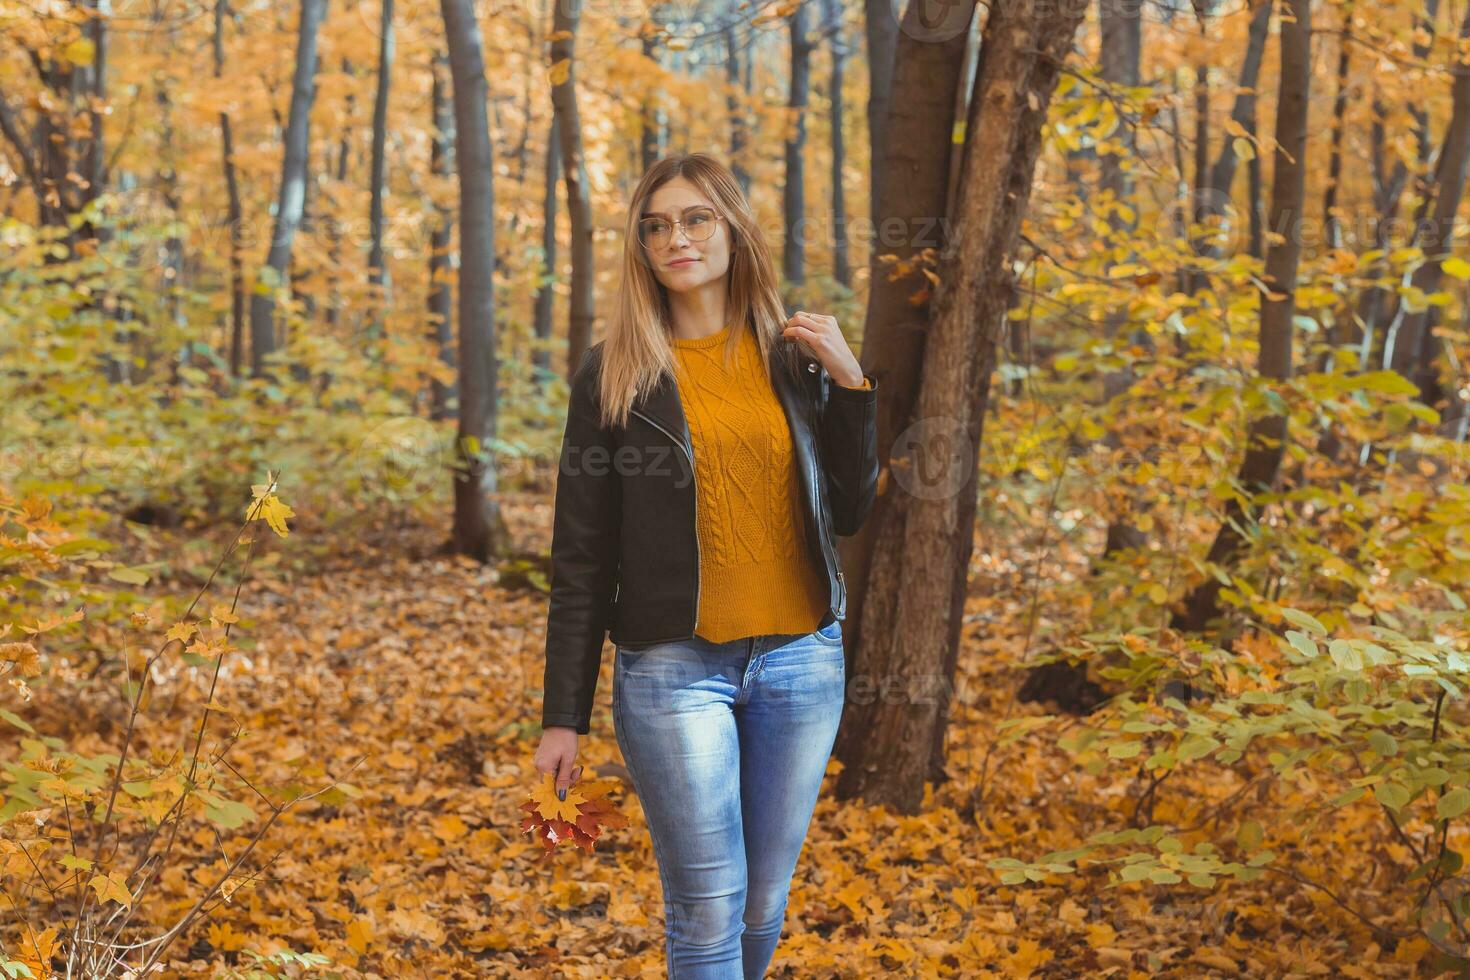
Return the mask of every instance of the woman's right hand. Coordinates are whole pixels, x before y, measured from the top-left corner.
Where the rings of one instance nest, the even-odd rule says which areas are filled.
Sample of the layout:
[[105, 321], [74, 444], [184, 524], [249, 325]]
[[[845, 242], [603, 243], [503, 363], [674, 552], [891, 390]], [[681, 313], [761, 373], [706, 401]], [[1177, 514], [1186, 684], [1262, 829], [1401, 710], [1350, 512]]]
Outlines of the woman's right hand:
[[555, 788], [559, 799], [564, 801], [567, 789], [580, 778], [583, 766], [573, 766], [578, 752], [578, 734], [575, 728], [568, 726], [551, 726], [544, 729], [541, 741], [535, 755], [535, 767], [541, 773], [556, 776]]

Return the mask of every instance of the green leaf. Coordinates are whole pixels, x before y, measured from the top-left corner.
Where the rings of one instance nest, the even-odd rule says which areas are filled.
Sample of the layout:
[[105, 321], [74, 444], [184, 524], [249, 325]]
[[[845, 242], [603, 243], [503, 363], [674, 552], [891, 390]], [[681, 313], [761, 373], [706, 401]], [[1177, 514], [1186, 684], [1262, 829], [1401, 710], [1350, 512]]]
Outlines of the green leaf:
[[1398, 742], [1389, 734], [1381, 730], [1374, 730], [1368, 736], [1368, 742], [1371, 748], [1381, 757], [1391, 757], [1396, 755], [1398, 750]]
[[109, 571], [109, 578], [127, 584], [141, 586], [147, 584], [150, 578], [149, 573], [139, 568], [116, 568]]
[[1290, 630], [1285, 634], [1291, 646], [1310, 658], [1316, 658], [1320, 652], [1313, 639], [1302, 632], [1297, 630]]
[[1378, 784], [1373, 791], [1377, 800], [1385, 806], [1392, 810], [1397, 811], [1409, 802], [1410, 796], [1408, 789], [1401, 784], [1392, 782]]
[[1440, 797], [1437, 806], [1438, 816], [1442, 819], [1453, 819], [1463, 814], [1470, 806], [1470, 789], [1459, 787]]
[[1119, 875], [1124, 882], [1134, 882], [1141, 881], [1149, 877], [1154, 869], [1153, 863], [1139, 863], [1124, 867]]
[[21, 718], [8, 710], [0, 709], [0, 718], [25, 731], [34, 733], [35, 729]]
[[1335, 664], [1343, 670], [1359, 671], [1363, 670], [1363, 660], [1360, 652], [1347, 641], [1342, 639], [1333, 639], [1329, 644], [1329, 652]]
[[246, 820], [254, 818], [257, 814], [246, 804], [200, 793], [200, 797], [210, 801], [204, 810], [206, 818], [228, 829], [236, 829], [243, 825]]
[[1186, 761], [1205, 757], [1219, 747], [1220, 743], [1217, 739], [1206, 735], [1196, 734], [1189, 734], [1181, 743], [1177, 751], [1180, 759]]
[[1284, 618], [1303, 629], [1318, 635], [1327, 635], [1327, 630], [1319, 621], [1307, 613], [1291, 608], [1282, 608], [1281, 612]]

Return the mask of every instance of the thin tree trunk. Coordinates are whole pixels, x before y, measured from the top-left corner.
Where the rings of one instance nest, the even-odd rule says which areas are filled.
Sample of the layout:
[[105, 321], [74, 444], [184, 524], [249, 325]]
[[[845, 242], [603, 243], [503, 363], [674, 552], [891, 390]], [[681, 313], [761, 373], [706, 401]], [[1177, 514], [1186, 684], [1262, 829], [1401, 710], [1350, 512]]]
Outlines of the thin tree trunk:
[[[1470, 167], [1470, 69], [1455, 56], [1449, 69], [1453, 77], [1451, 113], [1432, 179], [1425, 193], [1433, 200], [1432, 221], [1416, 223], [1422, 231], [1419, 242], [1427, 260], [1412, 273], [1411, 284], [1426, 295], [1438, 291], [1443, 275], [1442, 263], [1454, 246], [1454, 224], [1463, 194], [1467, 171]], [[1431, 333], [1434, 306], [1422, 311], [1404, 313], [1385, 337], [1385, 362], [1416, 384], [1420, 391], [1420, 401], [1432, 405], [1439, 401], [1440, 393], [1434, 362], [1438, 346]], [[1470, 6], [1468, 6], [1460, 31], [1460, 50], [1470, 41]]]
[[[1100, 79], [1111, 89], [1139, 86], [1142, 39], [1140, 7], [1129, 0], [1099, 0], [1100, 50]], [[1056, 660], [1030, 669], [1016, 696], [1022, 702], [1053, 702], [1063, 711], [1081, 714], [1092, 709], [1100, 695], [1100, 687], [1088, 680], [1086, 665]], [[1133, 183], [1118, 153], [1100, 157], [1099, 184], [1111, 229], [1120, 236], [1130, 235], [1136, 226], [1136, 209], [1134, 220], [1126, 220], [1111, 206], [1132, 200]], [[1148, 536], [1131, 522], [1137, 496], [1131, 491], [1110, 518], [1099, 566], [1120, 551], [1142, 548]], [[1126, 366], [1103, 376], [1103, 400], [1108, 403], [1129, 390], [1137, 380], [1132, 368]], [[1126, 303], [1108, 313], [1103, 326], [1107, 337], [1115, 340], [1127, 321]], [[1125, 155], [1134, 151], [1133, 118], [1120, 120], [1119, 132]], [[1152, 339], [1145, 329], [1136, 330], [1127, 343], [1152, 350]], [[1123, 446], [1116, 430], [1109, 428], [1102, 443], [1114, 453]], [[1133, 261], [1132, 253], [1119, 258], [1123, 262]]]
[[[1276, 155], [1268, 226], [1284, 238], [1268, 250], [1263, 277], [1268, 290], [1261, 298], [1258, 370], [1261, 377], [1282, 381], [1291, 378], [1294, 305], [1297, 269], [1300, 256], [1310, 91], [1310, 0], [1283, 0], [1280, 40], [1281, 57], [1280, 82], [1275, 133]], [[1254, 419], [1249, 428], [1246, 454], [1237, 476], [1250, 493], [1267, 491], [1274, 482], [1286, 448], [1287, 418], [1282, 414]], [[1200, 633], [1218, 613], [1221, 584], [1214, 575], [1209, 575], [1186, 596], [1184, 612], [1174, 617], [1174, 627]], [[1246, 513], [1239, 499], [1233, 496], [1226, 505], [1224, 519], [1206, 559], [1209, 563], [1226, 569], [1232, 566], [1244, 542], [1240, 529]]]
[[851, 274], [843, 173], [846, 161], [843, 120], [845, 104], [844, 97], [844, 64], [847, 52], [846, 42], [841, 29], [842, 8], [838, 0], [824, 0], [824, 15], [826, 30], [830, 32], [831, 70], [829, 89], [831, 144], [831, 196], [833, 251], [833, 279], [847, 288], [851, 286]]
[[[1273, 0], [1255, 0], [1230, 117], [1233, 124], [1252, 138], [1256, 135], [1258, 98], [1256, 92], [1267, 39]], [[1205, 216], [1226, 216], [1230, 211], [1234, 178], [1239, 161], [1233, 138], [1223, 138], [1214, 163], [1209, 169], [1206, 185], [1201, 191], [1201, 214]], [[1259, 231], [1258, 222], [1260, 196], [1258, 155], [1253, 154], [1251, 160], [1257, 164], [1252, 172], [1247, 209], [1253, 240]], [[1218, 257], [1222, 252], [1218, 243], [1205, 248], [1205, 254]]]
[[391, 277], [386, 265], [384, 245], [384, 198], [386, 191], [386, 136], [392, 68], [395, 44], [393, 0], [380, 0], [380, 43], [376, 92], [372, 125], [370, 222], [370, 250], [368, 264], [368, 280], [375, 287], [374, 310], [369, 329], [369, 336], [382, 336], [385, 311], [390, 302]]
[[730, 124], [730, 163], [732, 172], [743, 188], [749, 187], [749, 173], [744, 160], [749, 137], [749, 123], [746, 102], [742, 97], [741, 80], [741, 50], [735, 29], [734, 21], [724, 27], [727, 97], [726, 101]]
[[[227, 194], [227, 218], [228, 226], [231, 312], [230, 319], [230, 372], [237, 377], [242, 373], [244, 353], [245, 299], [242, 244], [241, 240], [243, 215], [238, 179], [235, 166], [231, 120], [228, 112], [220, 111], [219, 116], [223, 173]], [[224, 57], [224, 22], [228, 12], [228, 0], [216, 0], [214, 7], [214, 27], [212, 40], [215, 78], [223, 77]]]
[[[452, 368], [456, 362], [454, 338], [452, 237], [454, 221], [453, 210], [445, 204], [435, 203], [435, 222], [430, 241], [429, 270], [430, 289], [428, 305], [435, 346], [442, 361]], [[431, 148], [431, 170], [436, 178], [448, 178], [454, 171], [455, 120], [448, 89], [449, 61], [444, 51], [436, 51], [432, 62], [431, 109], [434, 130]], [[458, 387], [455, 383], [446, 384], [435, 379], [431, 385], [431, 415], [436, 420], [448, 417], [448, 401], [457, 395]]]
[[451, 550], [487, 561], [504, 552], [509, 544], [498, 500], [493, 454], [471, 455], [463, 448], [472, 444], [484, 448], [494, 443], [497, 428], [498, 372], [494, 310], [494, 162], [488, 126], [486, 80], [482, 36], [472, 0], [441, 0], [452, 75], [455, 122], [455, 154], [460, 191], [462, 269], [459, 279], [459, 418], [457, 446], [461, 447], [454, 477], [454, 511]]
[[277, 211], [266, 266], [272, 273], [272, 281], [257, 284], [251, 303], [252, 374], [263, 374], [265, 357], [276, 349], [274, 323], [275, 293], [285, 281], [290, 264], [293, 241], [304, 209], [309, 147], [309, 116], [316, 89], [314, 77], [317, 55], [318, 31], [326, 11], [326, 0], [301, 0], [297, 51], [292, 96], [284, 141], [282, 174], [277, 201]]
[[551, 60], [554, 66], [566, 61], [567, 74], [560, 84], [554, 84], [551, 92], [554, 114], [557, 120], [571, 233], [571, 270], [568, 346], [565, 376], [570, 381], [586, 349], [590, 346], [594, 313], [594, 252], [592, 216], [576, 87], [575, 40], [580, 24], [580, 3], [558, 3], [554, 9]]
[[533, 359], [534, 373], [538, 387], [551, 375], [551, 353], [550, 346], [553, 333], [554, 293], [553, 282], [557, 267], [557, 248], [556, 231], [558, 207], [557, 178], [561, 165], [559, 123], [553, 114], [547, 142], [544, 175], [542, 236], [544, 279], [538, 288], [535, 303], [534, 326], [538, 346]]
[[[890, 145], [887, 129], [894, 86], [895, 53], [899, 45], [899, 18], [894, 16], [895, 4], [890, 0], [864, 0], [867, 63], [869, 76], [867, 114], [869, 134], [870, 178], [869, 217], [876, 224], [883, 195], [887, 149]], [[964, 20], [967, 25], [973, 16], [972, 5], [964, 4], [956, 7], [965, 7]]]
[[1335, 81], [1336, 89], [1332, 113], [1327, 180], [1323, 201], [1325, 238], [1328, 248], [1339, 249], [1344, 247], [1341, 222], [1337, 202], [1342, 173], [1342, 149], [1345, 126], [1344, 122], [1349, 96], [1349, 73], [1353, 35], [1353, 1], [1349, 0], [1342, 9], [1343, 29], [1340, 37]]
[[783, 197], [783, 276], [788, 286], [797, 286], [805, 282], [805, 242], [806, 234], [804, 186], [805, 118], [808, 96], [811, 44], [806, 37], [806, 6], [798, 5], [789, 16], [789, 39], [790, 74], [787, 108]]
[[[662, 156], [664, 113], [655, 96], [645, 97], [640, 115], [642, 126], [640, 136], [640, 150], [642, 167], [645, 172]], [[659, 64], [659, 45], [656, 33], [650, 30], [644, 32], [641, 42], [643, 56], [655, 65]], [[661, 8], [656, 5], [649, 15], [654, 25], [660, 24]]]

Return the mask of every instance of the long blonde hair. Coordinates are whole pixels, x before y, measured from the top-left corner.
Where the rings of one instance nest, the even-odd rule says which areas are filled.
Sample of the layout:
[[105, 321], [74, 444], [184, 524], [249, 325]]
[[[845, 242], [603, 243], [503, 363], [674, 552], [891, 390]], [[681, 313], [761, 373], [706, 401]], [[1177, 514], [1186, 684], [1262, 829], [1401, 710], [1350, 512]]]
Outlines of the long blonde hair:
[[741, 329], [753, 330], [764, 368], [770, 372], [773, 358], [781, 358], [789, 369], [796, 366], [795, 344], [781, 342], [786, 317], [772, 256], [746, 198], [729, 167], [708, 154], [698, 152], [664, 157], [649, 167], [634, 190], [625, 222], [621, 285], [602, 351], [599, 396], [602, 425], [625, 427], [633, 400], [675, 373], [671, 316], [666, 287], [659, 283], [637, 235], [638, 220], [656, 189], [675, 177], [684, 177], [702, 192], [724, 218], [730, 239], [730, 262], [727, 274], [726, 320], [732, 327], [723, 351], [728, 358], [737, 349]]

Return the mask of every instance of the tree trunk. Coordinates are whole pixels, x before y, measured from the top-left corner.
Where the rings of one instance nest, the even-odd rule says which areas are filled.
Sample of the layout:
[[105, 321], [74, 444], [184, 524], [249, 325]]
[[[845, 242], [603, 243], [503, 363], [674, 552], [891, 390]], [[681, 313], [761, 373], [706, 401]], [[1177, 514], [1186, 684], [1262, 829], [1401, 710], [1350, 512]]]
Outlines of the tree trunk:
[[[645, 172], [662, 156], [664, 118], [664, 111], [653, 96], [644, 100], [640, 117], [642, 125], [640, 136], [640, 153], [642, 168]], [[660, 22], [660, 7], [655, 6], [649, 15], [651, 23], [647, 26], [651, 28], [644, 31], [641, 41], [643, 56], [655, 65], [659, 65], [659, 42], [656, 29]]]
[[[1422, 231], [1419, 243], [1427, 259], [1412, 273], [1411, 284], [1426, 294], [1438, 291], [1443, 276], [1442, 263], [1454, 246], [1454, 224], [1461, 201], [1470, 160], [1470, 69], [1455, 56], [1450, 67], [1452, 77], [1452, 110], [1431, 182], [1426, 192], [1433, 201], [1433, 220], [1416, 224]], [[1434, 362], [1438, 347], [1431, 333], [1434, 306], [1421, 311], [1405, 313], [1396, 319], [1397, 330], [1391, 328], [1385, 339], [1385, 362], [1416, 384], [1420, 391], [1420, 401], [1433, 406], [1438, 400], [1440, 393]], [[1470, 42], [1470, 7], [1468, 7], [1460, 31], [1460, 51]]]
[[844, 106], [844, 65], [847, 52], [846, 41], [842, 33], [842, 9], [838, 0], [824, 0], [824, 17], [826, 30], [830, 32], [830, 46], [832, 62], [829, 89], [831, 144], [831, 196], [833, 251], [833, 279], [847, 288], [851, 286], [851, 274], [843, 175], [846, 160], [843, 122]]
[[925, 779], [933, 773], [934, 747], [946, 724], [965, 597], [976, 501], [975, 468], [995, 351], [1012, 293], [1010, 262], [1029, 197], [1047, 106], [1084, 10], [1081, 5], [1022, 0], [991, 6], [966, 127], [967, 144], [951, 245], [944, 251], [914, 411], [922, 428], [906, 445], [906, 493], [893, 492], [877, 534], [854, 677], [879, 680], [880, 696], [854, 698], [843, 725], [863, 732], [863, 741], [849, 740], [837, 792], [912, 813], [922, 803]]
[[[947, 149], [962, 118], [957, 118], [955, 93], [963, 83], [969, 20], [975, 7], [947, 8], [949, 16], [966, 18], [963, 26], [932, 42], [923, 32], [927, 8], [916, 0], [906, 9], [892, 68], [888, 118], [884, 120], [885, 143], [873, 144], [891, 180], [885, 181], [872, 220], [876, 234], [869, 260], [870, 286], [861, 347], [861, 365], [884, 392], [877, 400], [877, 450], [880, 463], [879, 489], [872, 514], [857, 534], [840, 542], [849, 594], [844, 633], [848, 651], [859, 650], [875, 532], [896, 492], [889, 460], [900, 431], [910, 425], [932, 302], [930, 282], [922, 273], [926, 249], [937, 251], [947, 246], [951, 221], [945, 210], [951, 158]], [[864, 750], [865, 734], [846, 724], [839, 730], [836, 754], [848, 758]]]
[[[1281, 66], [1275, 136], [1276, 151], [1268, 226], [1285, 237], [1268, 249], [1263, 279], [1268, 290], [1261, 299], [1258, 369], [1261, 377], [1284, 381], [1292, 376], [1294, 294], [1301, 244], [1310, 85], [1310, 0], [1283, 0], [1280, 40]], [[1287, 422], [1285, 415], [1270, 415], [1255, 419], [1249, 428], [1246, 454], [1237, 476], [1249, 493], [1264, 492], [1274, 483], [1285, 449]], [[1184, 610], [1172, 619], [1176, 628], [1200, 633], [1219, 612], [1220, 581], [1211, 573], [1186, 596]], [[1210, 564], [1229, 569], [1244, 542], [1239, 528], [1245, 520], [1245, 507], [1237, 496], [1228, 500], [1223, 521], [1206, 559]]]
[[[895, 5], [892, 0], [864, 0], [869, 88], [867, 115], [869, 133], [870, 179], [869, 217], [876, 223], [884, 196], [886, 154], [891, 144], [888, 131], [896, 61], [895, 53], [899, 45], [899, 19], [894, 16]], [[947, 16], [962, 12], [967, 26], [974, 13], [971, 4], [960, 4], [952, 8], [945, 8]]]
[[386, 136], [391, 78], [395, 44], [393, 0], [381, 0], [380, 44], [376, 93], [372, 126], [370, 227], [370, 250], [368, 264], [368, 280], [374, 287], [374, 311], [369, 330], [369, 336], [381, 336], [384, 328], [385, 309], [390, 301], [391, 277], [386, 265], [384, 246], [384, 196], [386, 192]]
[[554, 115], [557, 121], [571, 234], [571, 271], [568, 343], [565, 377], [570, 381], [591, 341], [594, 312], [593, 223], [576, 88], [575, 44], [581, 10], [580, 3], [558, 3], [554, 9], [551, 59], [553, 66], [565, 61], [568, 69], [565, 79], [551, 89]]
[[1327, 180], [1323, 200], [1325, 239], [1327, 247], [1341, 250], [1344, 246], [1337, 200], [1342, 171], [1342, 149], [1349, 92], [1348, 88], [1351, 48], [1353, 37], [1353, 1], [1347, 0], [1342, 11], [1343, 29], [1340, 37], [1335, 81], [1336, 89], [1332, 113]]
[[[1142, 37], [1140, 7], [1128, 0], [1099, 0], [1100, 48], [1100, 80], [1111, 89], [1139, 86]], [[1091, 710], [1101, 697], [1101, 688], [1088, 680], [1086, 664], [1055, 661], [1029, 669], [1016, 697], [1023, 702], [1053, 702], [1059, 710], [1080, 714]], [[1103, 194], [1103, 207], [1108, 207], [1109, 225], [1115, 232], [1127, 236], [1136, 226], [1136, 220], [1125, 220], [1110, 205], [1128, 202], [1133, 196], [1132, 179], [1122, 165], [1123, 155], [1109, 154], [1100, 157], [1099, 186]], [[1129, 492], [1118, 511], [1110, 514], [1103, 550], [1094, 571], [1120, 551], [1143, 548], [1148, 538], [1131, 520], [1136, 505], [1136, 494]], [[1130, 367], [1108, 372], [1103, 379], [1103, 400], [1108, 403], [1129, 390], [1137, 378]], [[1107, 337], [1116, 341], [1128, 318], [1125, 305], [1108, 313], [1103, 326]], [[1123, 119], [1118, 129], [1125, 153], [1134, 152], [1133, 119]], [[1146, 330], [1139, 329], [1126, 341], [1131, 345], [1152, 350], [1152, 339]], [[1117, 432], [1110, 428], [1102, 442], [1112, 452], [1122, 446]], [[1125, 262], [1134, 260], [1131, 253], [1119, 259]]]
[[[230, 115], [222, 110], [219, 114], [223, 173], [227, 194], [227, 219], [228, 225], [231, 314], [230, 319], [230, 370], [237, 378], [242, 372], [244, 352], [245, 299], [241, 237], [243, 233], [242, 222], [243, 217], [237, 173], [235, 168], [233, 139]], [[214, 7], [214, 27], [212, 40], [215, 79], [223, 76], [224, 57], [223, 36], [228, 7], [227, 0], [216, 0]]]
[[732, 172], [743, 188], [749, 188], [749, 173], [745, 163], [746, 148], [749, 142], [749, 123], [746, 102], [742, 97], [741, 76], [741, 50], [733, 22], [726, 25], [724, 29], [727, 96], [726, 102], [730, 123], [730, 164]]
[[789, 39], [790, 76], [787, 106], [783, 195], [783, 276], [787, 286], [797, 286], [805, 281], [805, 240], [806, 236], [804, 182], [805, 121], [808, 93], [811, 44], [806, 38], [806, 7], [799, 4], [789, 16]]
[[284, 141], [282, 174], [277, 201], [277, 212], [265, 267], [272, 271], [272, 281], [257, 284], [251, 303], [252, 374], [264, 373], [264, 358], [275, 350], [274, 312], [276, 291], [283, 285], [289, 268], [294, 237], [303, 214], [309, 147], [309, 116], [316, 89], [314, 77], [317, 55], [318, 30], [325, 15], [326, 0], [301, 0], [297, 50], [292, 95]]
[[[452, 367], [456, 363], [453, 314], [453, 271], [452, 252], [453, 210], [445, 204], [435, 203], [435, 222], [430, 241], [429, 270], [430, 289], [428, 305], [435, 345], [443, 362]], [[431, 147], [431, 170], [436, 178], [448, 178], [454, 170], [453, 149], [455, 137], [455, 121], [447, 86], [450, 68], [447, 55], [437, 50], [432, 61], [431, 105], [433, 136]], [[437, 420], [448, 417], [448, 402], [457, 395], [458, 386], [433, 380], [431, 391], [432, 417]]]
[[554, 292], [553, 283], [557, 268], [557, 246], [556, 233], [558, 206], [557, 175], [561, 168], [560, 140], [558, 119], [553, 115], [547, 142], [544, 173], [542, 238], [543, 252], [543, 279], [537, 290], [534, 315], [534, 331], [539, 344], [533, 358], [534, 373], [538, 387], [551, 376], [551, 342], [553, 334]]
[[[1274, 0], [1256, 0], [1248, 30], [1247, 43], [1240, 70], [1230, 119], [1251, 138], [1256, 134], [1257, 88]], [[1223, 216], [1228, 215], [1232, 201], [1232, 187], [1239, 160], [1233, 138], [1224, 138], [1208, 176], [1206, 186], [1201, 192], [1201, 214], [1207, 216]], [[1259, 198], [1259, 187], [1255, 186], [1249, 192], [1248, 215], [1255, 217]], [[1219, 245], [1215, 244], [1206, 249], [1206, 254], [1217, 257], [1222, 253]]]
[[[493, 444], [497, 428], [498, 370], [494, 313], [494, 163], [487, 118], [487, 87], [481, 30], [475, 17], [473, 0], [441, 0], [452, 75], [455, 124], [455, 153], [460, 192], [462, 266], [459, 281], [459, 414], [451, 550], [487, 561], [506, 551], [509, 543], [497, 495], [495, 458], [488, 448]], [[466, 445], [478, 446], [482, 455], [469, 455]]]

